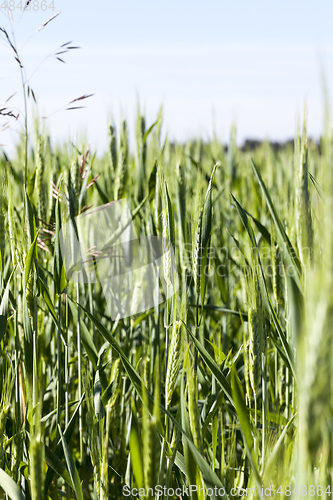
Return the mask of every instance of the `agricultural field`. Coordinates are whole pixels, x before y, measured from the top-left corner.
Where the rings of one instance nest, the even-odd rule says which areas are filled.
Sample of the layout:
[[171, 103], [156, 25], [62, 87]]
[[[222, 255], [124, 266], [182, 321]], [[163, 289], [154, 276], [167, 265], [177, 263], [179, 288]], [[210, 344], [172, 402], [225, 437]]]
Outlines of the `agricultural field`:
[[[333, 229], [333, 134], [328, 101], [320, 144], [308, 139], [306, 111], [293, 140], [283, 145], [255, 142], [238, 147], [236, 126], [232, 127], [227, 146], [215, 134], [211, 139], [171, 142], [163, 132], [163, 108], [153, 123], [148, 123], [139, 106], [135, 120], [108, 124], [108, 152], [94, 151], [86, 141], [56, 144], [37, 118], [33, 133], [28, 133], [29, 104], [36, 101], [13, 37], [0, 28], [21, 73], [24, 119], [23, 130], [13, 155], [0, 150], [0, 499], [24, 500], [153, 498], [197, 500], [243, 498], [331, 498], [333, 468]], [[8, 103], [0, 111], [0, 116], [11, 124], [17, 117]], [[90, 95], [84, 94], [69, 102], [67, 109], [79, 108]], [[150, 263], [161, 274], [151, 281], [144, 272]], [[62, 44], [61, 57], [76, 46]], [[56, 14], [36, 31], [43, 29]]]
[[[129, 151], [127, 121], [109, 127], [109, 152], [99, 160], [85, 143], [53, 148], [49, 136], [37, 130], [25, 163], [25, 144], [22, 140], [13, 159], [1, 154], [0, 258], [0, 345], [1, 349], [0, 448], [0, 486], [11, 499], [74, 498], [117, 499], [160, 486], [163, 498], [178, 498], [176, 490], [181, 487], [183, 499], [245, 497], [265, 498], [265, 487], [281, 498], [300, 495], [329, 498], [332, 475], [332, 320], [333, 238], [331, 217], [333, 206], [333, 138], [328, 124], [319, 146], [307, 139], [305, 122], [292, 145], [275, 152], [267, 142], [248, 153], [236, 147], [236, 131], [233, 127], [227, 149], [218, 139], [177, 144], [160, 140], [161, 112], [150, 130], [138, 111], [135, 151]], [[143, 313], [111, 320], [101, 283], [76, 283], [66, 276], [59, 238], [62, 227], [76, 216], [123, 197], [128, 200], [137, 234], [165, 237], [173, 244], [176, 265], [165, 272], [178, 273], [179, 289], [175, 295]]]

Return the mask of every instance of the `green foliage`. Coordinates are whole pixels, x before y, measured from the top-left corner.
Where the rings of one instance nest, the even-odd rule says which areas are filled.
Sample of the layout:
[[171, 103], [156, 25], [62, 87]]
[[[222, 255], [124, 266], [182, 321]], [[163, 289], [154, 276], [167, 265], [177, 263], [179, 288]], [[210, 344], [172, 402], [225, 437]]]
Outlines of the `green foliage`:
[[[0, 487], [14, 498], [35, 497], [55, 498], [59, 489], [70, 498], [122, 498], [122, 487], [151, 487], [159, 485], [175, 488], [191, 485], [224, 488], [226, 497], [232, 488], [256, 488], [260, 497], [259, 485], [302, 484], [329, 485], [332, 462], [332, 395], [333, 391], [332, 352], [333, 282], [331, 212], [333, 207], [332, 138], [327, 134], [323, 151], [306, 139], [306, 127], [295, 155], [289, 147], [276, 151], [268, 144], [261, 145], [250, 155], [237, 148], [233, 127], [227, 155], [215, 136], [212, 142], [195, 141], [184, 144], [161, 143], [160, 133], [162, 114], [146, 131], [145, 118], [137, 113], [135, 152], [129, 150], [127, 121], [109, 127], [110, 148], [102, 159], [91, 153], [86, 144], [53, 149], [48, 138], [39, 134], [26, 164], [37, 166], [32, 174], [28, 167], [26, 187], [22, 181], [20, 152], [10, 160], [3, 155], [0, 159], [1, 178], [5, 178], [9, 188], [1, 190], [0, 227]], [[75, 284], [65, 277], [59, 238], [60, 227], [79, 215], [122, 196], [128, 200], [138, 233], [168, 238], [174, 246], [180, 291], [164, 304], [132, 317], [111, 321], [101, 284]], [[171, 274], [170, 262], [165, 254], [164, 271], [167, 279]], [[295, 157], [300, 171], [295, 181], [293, 174]], [[309, 245], [309, 259], [301, 244]], [[192, 491], [189, 498], [199, 498], [199, 493]], [[116, 239], [116, 234], [111, 234], [107, 245]], [[37, 465], [38, 452], [43, 463]]]

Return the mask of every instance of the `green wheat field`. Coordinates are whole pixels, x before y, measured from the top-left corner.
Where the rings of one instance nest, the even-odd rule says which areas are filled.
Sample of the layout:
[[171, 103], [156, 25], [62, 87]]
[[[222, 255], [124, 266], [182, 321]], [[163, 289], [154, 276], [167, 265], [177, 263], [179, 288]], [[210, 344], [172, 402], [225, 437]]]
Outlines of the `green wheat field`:
[[[12, 157], [0, 153], [0, 497], [15, 500], [69, 499], [180, 498], [195, 500], [210, 498], [330, 498], [333, 472], [333, 235], [333, 129], [327, 108], [320, 145], [307, 138], [306, 117], [300, 122], [293, 142], [277, 148], [266, 141], [251, 151], [237, 147], [235, 126], [226, 147], [217, 137], [181, 143], [162, 138], [162, 109], [153, 123], [147, 123], [139, 108], [133, 124], [124, 121], [108, 126], [109, 148], [103, 157], [90, 150], [88, 143], [55, 145], [38, 122], [28, 140], [27, 125]], [[180, 289], [173, 297], [138, 315], [111, 320], [101, 283], [75, 284], [66, 275], [59, 235], [62, 227], [77, 216], [123, 197], [128, 201], [137, 235], [169, 238], [175, 252], [176, 270], [165, 255], [163, 264], [166, 275], [177, 271]], [[22, 73], [22, 87], [25, 104], [35, 98]], [[130, 148], [129, 129], [136, 139]]]

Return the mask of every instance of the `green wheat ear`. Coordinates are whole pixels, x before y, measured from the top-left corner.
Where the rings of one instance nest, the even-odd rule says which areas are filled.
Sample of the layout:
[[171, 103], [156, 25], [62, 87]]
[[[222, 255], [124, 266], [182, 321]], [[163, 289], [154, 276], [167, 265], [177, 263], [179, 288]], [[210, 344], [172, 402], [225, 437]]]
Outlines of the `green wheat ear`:
[[202, 240], [203, 206], [199, 212], [194, 238], [193, 264], [193, 273], [195, 289], [196, 294], [197, 298], [197, 302], [199, 302], [200, 292], [201, 288], [202, 270], [202, 248], [201, 244]]
[[296, 224], [297, 242], [301, 260], [304, 266], [305, 265], [312, 260], [313, 246], [313, 235], [309, 188], [308, 183], [308, 146], [306, 122], [306, 119], [304, 115], [303, 132], [300, 144], [296, 150], [295, 156], [296, 166]]
[[257, 388], [260, 382], [261, 378], [261, 353], [262, 355], [260, 338], [261, 339], [263, 334], [262, 329], [262, 324], [260, 314], [257, 309], [249, 308], [248, 312], [249, 332], [249, 362], [250, 367], [249, 376], [253, 392], [257, 395]]
[[45, 161], [43, 147], [43, 141], [41, 136], [38, 132], [37, 138], [37, 142], [35, 158], [36, 158], [36, 185], [38, 196], [37, 200], [37, 204], [38, 218], [44, 222], [46, 218], [46, 210], [47, 202], [46, 198], [47, 192], [44, 180], [45, 172]]
[[[117, 142], [116, 129], [113, 125], [109, 125], [109, 143], [110, 165], [110, 173], [111, 179], [114, 179], [115, 174], [117, 166]], [[111, 182], [109, 185], [111, 186]]]
[[181, 333], [181, 321], [174, 321], [171, 335], [169, 352], [167, 369], [166, 380], [166, 401], [165, 403], [167, 410], [170, 405], [174, 391], [179, 370], [180, 360]]
[[127, 128], [127, 124], [126, 120], [123, 120], [121, 129], [120, 138], [120, 143], [118, 153], [118, 160], [117, 171], [115, 180], [114, 197], [115, 200], [121, 199], [123, 195], [128, 172], [128, 145]]

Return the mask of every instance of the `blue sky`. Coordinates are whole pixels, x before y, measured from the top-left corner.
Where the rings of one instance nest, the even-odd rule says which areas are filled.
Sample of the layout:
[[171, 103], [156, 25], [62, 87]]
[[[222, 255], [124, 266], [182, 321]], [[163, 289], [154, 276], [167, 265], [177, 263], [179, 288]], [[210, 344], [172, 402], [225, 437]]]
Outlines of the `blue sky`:
[[[332, 33], [333, 5], [332, 1], [282, 0], [187, 1], [127, 0], [122, 2], [111, 0], [54, 0], [55, 10], [26, 12], [22, 17], [20, 10], [13, 11], [16, 42], [29, 76], [40, 61], [63, 43], [70, 41], [82, 48], [65, 55], [66, 65], [51, 57], [47, 58], [29, 82], [37, 95], [39, 115], [50, 115], [71, 100], [83, 94], [95, 93], [83, 110], [55, 113], [45, 121], [54, 138], [76, 139], [84, 134], [99, 151], [106, 147], [108, 121], [112, 118], [118, 123], [122, 114], [128, 118], [132, 131], [138, 98], [150, 124], [154, 121], [160, 105], [164, 105], [164, 132], [168, 131], [170, 137], [183, 140], [200, 134], [205, 138], [212, 137], [213, 123], [220, 139], [227, 142], [231, 124], [236, 121], [239, 142], [247, 138], [282, 140], [294, 135], [298, 116], [303, 114], [304, 101], [307, 101], [309, 134], [318, 137], [322, 129], [323, 111], [322, 70], [331, 95], [333, 80], [333, 37]], [[15, 91], [19, 93], [9, 102], [22, 109], [18, 67], [2, 38], [0, 44], [0, 104]], [[0, 142], [10, 149], [19, 129], [19, 123], [13, 124], [14, 132], [0, 132]], [[60, 10], [60, 15], [40, 32], [31, 36], [46, 19]], [[0, 24], [10, 31], [10, 23], [2, 10]]]

